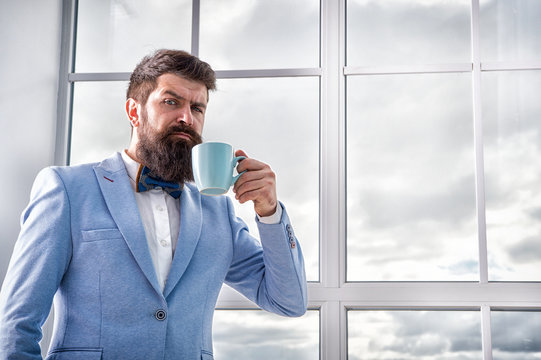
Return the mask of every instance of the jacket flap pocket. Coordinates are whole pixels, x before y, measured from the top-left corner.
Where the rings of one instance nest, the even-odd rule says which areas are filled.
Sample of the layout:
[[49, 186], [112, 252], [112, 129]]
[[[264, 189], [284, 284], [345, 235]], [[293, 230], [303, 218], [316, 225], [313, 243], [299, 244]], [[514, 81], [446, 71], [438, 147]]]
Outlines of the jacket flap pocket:
[[123, 237], [118, 229], [98, 229], [94, 230], [82, 230], [82, 241], [88, 242], [105, 240], [116, 239], [122, 239]]
[[59, 348], [50, 352], [46, 360], [102, 360], [102, 349], [98, 348]]

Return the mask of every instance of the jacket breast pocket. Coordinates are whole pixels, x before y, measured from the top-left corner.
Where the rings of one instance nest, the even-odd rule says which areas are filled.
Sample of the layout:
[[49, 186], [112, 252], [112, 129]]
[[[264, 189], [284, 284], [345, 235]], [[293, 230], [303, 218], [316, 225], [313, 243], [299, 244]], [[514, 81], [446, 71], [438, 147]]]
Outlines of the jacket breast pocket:
[[102, 349], [98, 348], [59, 348], [51, 351], [45, 360], [102, 360]]
[[96, 229], [94, 230], [84, 230], [80, 233], [82, 233], [82, 242], [93, 242], [98, 241], [118, 239], [123, 239], [122, 235], [118, 229]]

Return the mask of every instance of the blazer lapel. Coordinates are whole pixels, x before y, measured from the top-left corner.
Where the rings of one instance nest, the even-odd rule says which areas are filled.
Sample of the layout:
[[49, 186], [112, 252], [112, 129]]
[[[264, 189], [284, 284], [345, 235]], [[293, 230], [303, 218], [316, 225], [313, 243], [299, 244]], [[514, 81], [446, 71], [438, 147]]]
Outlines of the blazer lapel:
[[133, 191], [126, 171], [125, 166], [119, 153], [105, 160], [94, 168], [95, 173], [107, 206], [112, 216], [124, 238], [134, 258], [148, 280], [156, 291], [161, 294], [161, 290], [158, 283], [151, 256], [149, 251], [144, 229]]
[[168, 296], [174, 288], [184, 273], [193, 255], [201, 233], [202, 220], [201, 203], [201, 196], [197, 190], [192, 188], [185, 183], [180, 200], [181, 202], [181, 225], [177, 244], [170, 272], [164, 291], [164, 297]]

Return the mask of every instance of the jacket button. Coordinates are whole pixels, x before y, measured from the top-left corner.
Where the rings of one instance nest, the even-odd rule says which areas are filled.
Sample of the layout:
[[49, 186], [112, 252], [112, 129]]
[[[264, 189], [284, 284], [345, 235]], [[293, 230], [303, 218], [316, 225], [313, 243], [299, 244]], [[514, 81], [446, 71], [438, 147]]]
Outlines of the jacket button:
[[160, 309], [155, 312], [155, 318], [160, 321], [166, 320], [167, 314], [164, 310]]

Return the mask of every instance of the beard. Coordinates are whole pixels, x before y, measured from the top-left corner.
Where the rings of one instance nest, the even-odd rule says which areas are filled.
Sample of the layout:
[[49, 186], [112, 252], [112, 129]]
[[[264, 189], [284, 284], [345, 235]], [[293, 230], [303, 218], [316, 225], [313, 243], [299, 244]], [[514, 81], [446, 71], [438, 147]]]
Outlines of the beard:
[[[189, 181], [193, 181], [193, 177], [191, 157], [191, 149], [196, 145], [202, 142], [201, 136], [189, 126], [183, 123], [177, 124], [160, 132], [156, 130], [149, 125], [146, 111], [143, 110], [141, 125], [138, 129], [139, 140], [136, 146], [136, 156], [144, 165], [151, 169], [150, 175], [161, 178], [163, 181], [178, 183], [182, 184]], [[172, 135], [179, 132], [182, 132], [189, 135], [191, 139], [189, 140]]]

